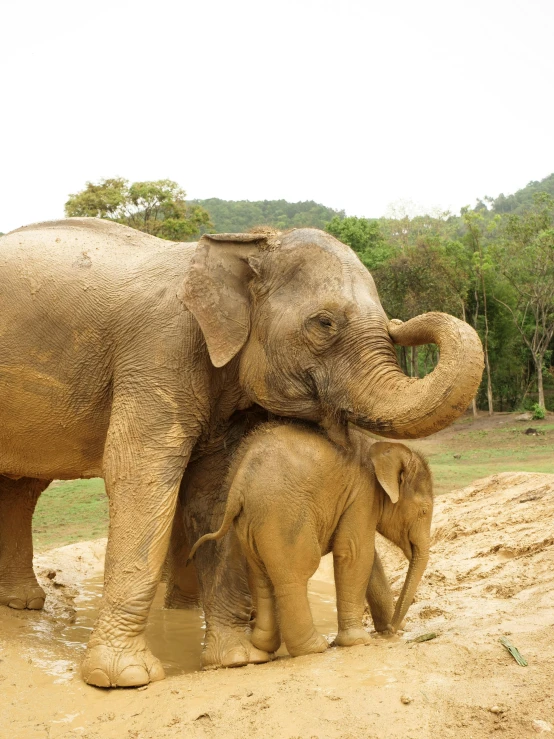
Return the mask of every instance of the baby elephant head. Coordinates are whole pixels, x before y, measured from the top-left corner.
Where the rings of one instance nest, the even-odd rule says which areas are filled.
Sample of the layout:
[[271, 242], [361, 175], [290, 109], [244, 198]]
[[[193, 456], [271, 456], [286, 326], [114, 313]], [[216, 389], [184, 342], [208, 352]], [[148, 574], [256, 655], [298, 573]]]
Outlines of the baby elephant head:
[[382, 513], [377, 528], [381, 534], [401, 548], [409, 561], [409, 567], [403, 587], [395, 608], [392, 624], [393, 629], [397, 629], [403, 620], [412, 601], [428, 562], [433, 501], [432, 478], [428, 464], [421, 455], [402, 444], [383, 442], [378, 442], [372, 445], [369, 452], [377, 480], [384, 492]]

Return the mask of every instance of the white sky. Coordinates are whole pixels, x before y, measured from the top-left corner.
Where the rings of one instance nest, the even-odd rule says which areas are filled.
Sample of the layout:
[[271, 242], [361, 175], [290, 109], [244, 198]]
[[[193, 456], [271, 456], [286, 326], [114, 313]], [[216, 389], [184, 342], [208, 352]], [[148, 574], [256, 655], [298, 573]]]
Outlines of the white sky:
[[171, 178], [181, 184], [192, 198], [315, 200], [353, 215], [380, 216], [391, 202], [401, 199], [456, 209], [482, 195], [507, 194], [554, 171], [554, 1], [548, 0], [259, 0], [161, 0], [155, 2], [112, 0], [0, 0], [0, 232], [31, 222], [63, 216], [64, 200], [90, 180], [119, 175], [132, 180]]

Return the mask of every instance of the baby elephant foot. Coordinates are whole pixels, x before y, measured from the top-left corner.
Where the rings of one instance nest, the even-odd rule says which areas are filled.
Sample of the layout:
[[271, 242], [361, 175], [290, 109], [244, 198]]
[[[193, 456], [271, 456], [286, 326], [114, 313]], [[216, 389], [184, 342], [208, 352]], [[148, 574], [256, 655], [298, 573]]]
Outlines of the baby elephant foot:
[[335, 644], [338, 646], [345, 647], [359, 645], [367, 645], [371, 643], [372, 639], [368, 632], [361, 628], [352, 628], [340, 631], [339, 632], [335, 640]]
[[160, 661], [146, 648], [139, 651], [124, 650], [104, 645], [98, 645], [88, 648], [82, 667], [82, 676], [86, 683], [99, 687], [107, 688], [122, 687], [138, 687], [155, 681], [164, 679], [165, 675]]
[[294, 657], [310, 654], [321, 653], [328, 649], [329, 645], [324, 636], [314, 631], [313, 635], [307, 640], [301, 644], [292, 645], [287, 644], [287, 649], [290, 655]]
[[281, 642], [280, 632], [276, 632], [266, 631], [256, 626], [253, 630], [252, 635], [252, 643], [256, 648], [272, 654], [279, 649]]
[[207, 633], [202, 656], [202, 668], [206, 670], [227, 667], [239, 667], [248, 664], [261, 664], [271, 660], [270, 654], [266, 651], [255, 647], [246, 633], [232, 630], [217, 629]]
[[45, 592], [36, 582], [33, 584], [22, 584], [13, 586], [0, 584], [0, 605], [5, 605], [18, 610], [28, 609], [35, 610], [39, 610], [43, 608], [45, 600]]

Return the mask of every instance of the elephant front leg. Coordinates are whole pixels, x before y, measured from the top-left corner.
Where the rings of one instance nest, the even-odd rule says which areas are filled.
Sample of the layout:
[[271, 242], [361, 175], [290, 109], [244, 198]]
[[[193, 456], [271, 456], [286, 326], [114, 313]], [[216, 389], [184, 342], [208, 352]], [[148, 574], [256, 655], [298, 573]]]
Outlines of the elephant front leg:
[[[186, 438], [176, 432], [177, 423], [171, 424], [164, 435], [164, 420], [151, 418], [142, 430], [138, 420], [129, 427], [114, 422], [106, 444], [104, 475], [110, 506], [110, 522], [104, 581], [104, 591], [99, 615], [89, 642], [82, 668], [83, 677], [87, 683], [101, 687], [138, 686], [165, 678], [161, 662], [149, 650], [144, 633], [150, 607], [160, 581], [164, 562], [167, 552], [181, 475], [190, 453]], [[159, 433], [154, 439], [150, 428], [156, 428]]]
[[38, 584], [33, 568], [32, 518], [37, 501], [42, 491], [49, 485], [50, 481], [22, 478], [14, 480], [0, 475], [0, 604], [16, 609], [42, 609], [45, 599], [45, 592]]
[[[371, 637], [363, 626], [363, 616], [365, 608], [365, 598], [373, 563], [374, 551], [374, 539], [365, 532], [361, 537], [352, 536], [352, 528], [341, 531], [336, 537], [333, 549], [334, 568], [337, 603], [338, 633], [335, 641], [338, 646], [368, 645], [371, 641]], [[358, 526], [359, 522], [351, 521]]]

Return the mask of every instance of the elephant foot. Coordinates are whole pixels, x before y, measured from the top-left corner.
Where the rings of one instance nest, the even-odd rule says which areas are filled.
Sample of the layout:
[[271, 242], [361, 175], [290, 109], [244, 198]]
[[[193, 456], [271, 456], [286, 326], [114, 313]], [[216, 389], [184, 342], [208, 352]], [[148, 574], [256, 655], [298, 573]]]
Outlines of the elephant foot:
[[164, 607], [168, 609], [191, 609], [201, 607], [201, 601], [197, 593], [185, 593], [177, 584], [167, 588], [164, 601]]
[[322, 653], [328, 649], [329, 645], [324, 636], [314, 631], [314, 633], [310, 639], [300, 645], [291, 645], [287, 644], [287, 649], [290, 655], [293, 657], [301, 656], [309, 654]]
[[281, 643], [281, 637], [279, 631], [275, 632], [265, 631], [255, 625], [252, 634], [252, 643], [256, 648], [264, 651], [270, 653], [276, 652], [279, 648]]
[[84, 681], [91, 685], [105, 688], [142, 686], [152, 682], [164, 679], [165, 675], [161, 662], [145, 647], [137, 651], [119, 649], [101, 644], [88, 648], [81, 670]]
[[261, 664], [271, 660], [271, 656], [267, 651], [256, 648], [252, 643], [246, 633], [232, 630], [225, 630], [217, 629], [207, 633], [202, 655], [202, 669], [206, 670], [227, 667], [240, 667], [249, 664]]
[[359, 645], [367, 645], [371, 643], [372, 639], [368, 632], [367, 632], [362, 628], [352, 628], [340, 631], [339, 632], [335, 640], [335, 644], [338, 646], [345, 647]]
[[28, 583], [20, 583], [16, 585], [11, 585], [6, 583], [2, 583], [0, 578], [0, 605], [5, 605], [18, 610], [28, 609], [33, 610], [39, 610], [43, 608], [46, 596], [44, 590], [40, 587], [36, 581]]

